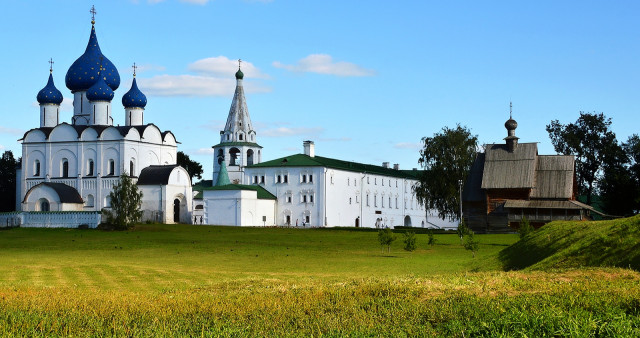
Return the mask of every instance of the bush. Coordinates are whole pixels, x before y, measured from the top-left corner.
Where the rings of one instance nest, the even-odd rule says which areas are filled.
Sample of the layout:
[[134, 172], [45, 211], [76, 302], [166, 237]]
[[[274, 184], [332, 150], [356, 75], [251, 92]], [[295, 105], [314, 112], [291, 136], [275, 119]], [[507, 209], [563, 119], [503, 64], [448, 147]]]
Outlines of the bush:
[[522, 217], [518, 230], [518, 232], [521, 240], [527, 236], [534, 231], [535, 231], [534, 227], [532, 226], [531, 225], [527, 218], [523, 216], [523, 219]]
[[431, 230], [429, 230], [427, 234], [428, 236], [428, 244], [429, 246], [433, 246], [436, 242], [435, 235], [434, 237], [434, 232]]
[[392, 242], [396, 240], [396, 238], [391, 229], [387, 228], [378, 231], [378, 239], [382, 249], [385, 245], [386, 245], [388, 249], [388, 252], [390, 252], [390, 247], [392, 243]]
[[463, 244], [463, 240], [465, 236], [465, 235], [469, 234], [470, 230], [467, 227], [463, 219], [462, 218], [456, 230], [456, 233], [459, 237], [461, 242], [461, 246]]
[[404, 236], [404, 241], [405, 247], [404, 245], [404, 250], [409, 251], [414, 251], [416, 248], [416, 236], [414, 232], [408, 231], [403, 234]]
[[89, 229], [89, 225], [87, 224], [80, 224], [77, 228], [81, 230], [85, 230]]
[[473, 231], [469, 229], [467, 229], [467, 234], [465, 235], [464, 242], [464, 249], [472, 251], [473, 255], [474, 259], [475, 258], [475, 254], [478, 249], [479, 245], [478, 241], [477, 240], [474, 235], [475, 235]]

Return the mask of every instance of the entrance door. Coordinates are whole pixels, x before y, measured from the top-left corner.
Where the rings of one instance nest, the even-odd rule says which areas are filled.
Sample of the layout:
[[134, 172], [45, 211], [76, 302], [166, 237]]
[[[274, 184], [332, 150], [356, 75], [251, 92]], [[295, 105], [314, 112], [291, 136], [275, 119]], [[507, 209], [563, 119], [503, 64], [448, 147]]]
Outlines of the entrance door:
[[174, 208], [173, 206], [174, 214], [174, 219], [173, 219], [175, 223], [179, 223], [180, 221], [180, 201], [179, 199], [175, 199], [174, 202]]
[[359, 227], [360, 226], [359, 223], [359, 217], [355, 219], [355, 227]]

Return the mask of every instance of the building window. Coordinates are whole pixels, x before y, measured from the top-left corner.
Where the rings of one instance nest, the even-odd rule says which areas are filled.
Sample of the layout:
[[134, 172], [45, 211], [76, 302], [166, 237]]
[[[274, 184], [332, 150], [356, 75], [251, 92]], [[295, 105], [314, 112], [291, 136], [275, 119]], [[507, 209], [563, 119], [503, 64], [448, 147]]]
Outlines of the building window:
[[384, 196], [383, 195], [381, 198], [381, 205], [383, 209], [385, 205], [384, 201], [385, 201]]
[[307, 195], [302, 195], [302, 201], [303, 203], [307, 203]]
[[309, 183], [313, 183], [313, 175], [311, 174], [309, 174]]
[[398, 203], [398, 197], [395, 198], [395, 204], [397, 210], [399, 208]]
[[93, 176], [94, 174], [94, 162], [91, 158], [88, 163], [88, 176]]
[[374, 195], [374, 207], [377, 207], [377, 195]]
[[254, 151], [250, 149], [248, 150], [247, 151], [247, 165], [253, 165], [254, 163]]
[[90, 194], [87, 196], [86, 205], [84, 206], [89, 207], [93, 207], [94, 205], [94, 196]]
[[281, 175], [277, 175], [276, 179], [276, 183], [282, 183], [282, 177]]
[[284, 174], [283, 177], [283, 179], [284, 183], [288, 183], [288, 174]]
[[231, 148], [229, 152], [230, 157], [230, 161], [229, 165], [232, 166], [237, 166], [241, 164], [239, 162], [238, 164], [238, 159], [240, 151], [239, 149], [235, 148]]
[[40, 199], [40, 211], [44, 211], [46, 212], [50, 211], [50, 205], [48, 201], [48, 200], [44, 199]]
[[396, 182], [396, 189], [398, 186], [398, 180], [396, 180], [395, 184]]
[[391, 208], [392, 208], [392, 203], [391, 196], [389, 196], [389, 200], [388, 207]]
[[367, 177], [367, 184], [370, 184], [370, 177]]
[[113, 176], [114, 174], [115, 176], [115, 163], [113, 159], [110, 159], [109, 162], [109, 175]]
[[308, 225], [310, 222], [310, 217], [311, 216], [307, 215], [305, 217], [305, 223]]
[[66, 158], [62, 160], [62, 177], [66, 178], [69, 177], [69, 164], [67, 159]]
[[35, 160], [34, 167], [34, 176], [40, 176], [40, 162], [39, 160]]
[[347, 185], [350, 186], [350, 178], [348, 178], [347, 181]]
[[355, 202], [358, 203], [359, 203], [359, 198], [356, 194], [355, 198]]
[[292, 203], [292, 198], [289, 194], [286, 198], [287, 203]]
[[301, 183], [306, 183], [307, 179], [307, 178], [306, 174], [303, 174], [301, 178]]
[[253, 183], [256, 184], [258, 183], [258, 176], [254, 176], [253, 179]]
[[312, 204], [314, 201], [314, 195], [312, 194], [310, 195], [309, 196], [309, 200]]
[[129, 176], [135, 176], [134, 173], [135, 175], [134, 166], [134, 162], [132, 161], [130, 161]]
[[369, 206], [370, 204], [369, 195], [367, 192], [366, 199], [366, 206]]
[[384, 179], [382, 179], [381, 182], [382, 186], [384, 186]]
[[352, 199], [350, 196], [349, 200], [349, 204], [352, 204]]
[[260, 178], [260, 184], [264, 184], [265, 182], [265, 177], [263, 174]]
[[239, 140], [242, 141], [243, 139], [243, 135], [241, 134], [237, 135], [239, 136]]
[[377, 178], [378, 177], [374, 178], [374, 185], [377, 185]]

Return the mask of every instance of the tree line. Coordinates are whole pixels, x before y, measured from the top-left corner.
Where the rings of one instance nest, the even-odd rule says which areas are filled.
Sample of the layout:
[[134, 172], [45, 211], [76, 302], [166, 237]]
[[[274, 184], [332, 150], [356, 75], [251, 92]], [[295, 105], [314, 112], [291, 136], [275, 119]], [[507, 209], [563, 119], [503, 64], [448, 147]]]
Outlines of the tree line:
[[[603, 210], [610, 215], [629, 216], [640, 212], [640, 137], [636, 134], [630, 135], [626, 141], [620, 143], [611, 129], [612, 120], [601, 113], [590, 113], [580, 112], [578, 119], [572, 123], [563, 124], [558, 120], [553, 120], [545, 127], [556, 152], [565, 155], [574, 155], [577, 194], [583, 196], [587, 204], [592, 205], [596, 198], [601, 201]], [[460, 219], [461, 182], [465, 182], [479, 150], [477, 135], [473, 135], [470, 129], [459, 124], [454, 128], [445, 127], [431, 137], [422, 138], [423, 145], [418, 162], [424, 169], [415, 190], [418, 200], [429, 208], [437, 210], [440, 218], [453, 220]]]

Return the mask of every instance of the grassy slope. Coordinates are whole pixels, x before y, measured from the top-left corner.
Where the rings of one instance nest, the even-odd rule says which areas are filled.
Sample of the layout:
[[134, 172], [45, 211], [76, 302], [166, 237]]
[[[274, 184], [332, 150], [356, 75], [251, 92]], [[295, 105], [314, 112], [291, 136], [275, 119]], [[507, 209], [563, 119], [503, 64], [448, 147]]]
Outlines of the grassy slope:
[[507, 248], [500, 253], [500, 257], [506, 269], [521, 269], [526, 268], [538, 270], [545, 270], [557, 268], [596, 267], [619, 267], [640, 269], [640, 215], [629, 218], [605, 221], [589, 222], [555, 222], [547, 224], [524, 239]]

